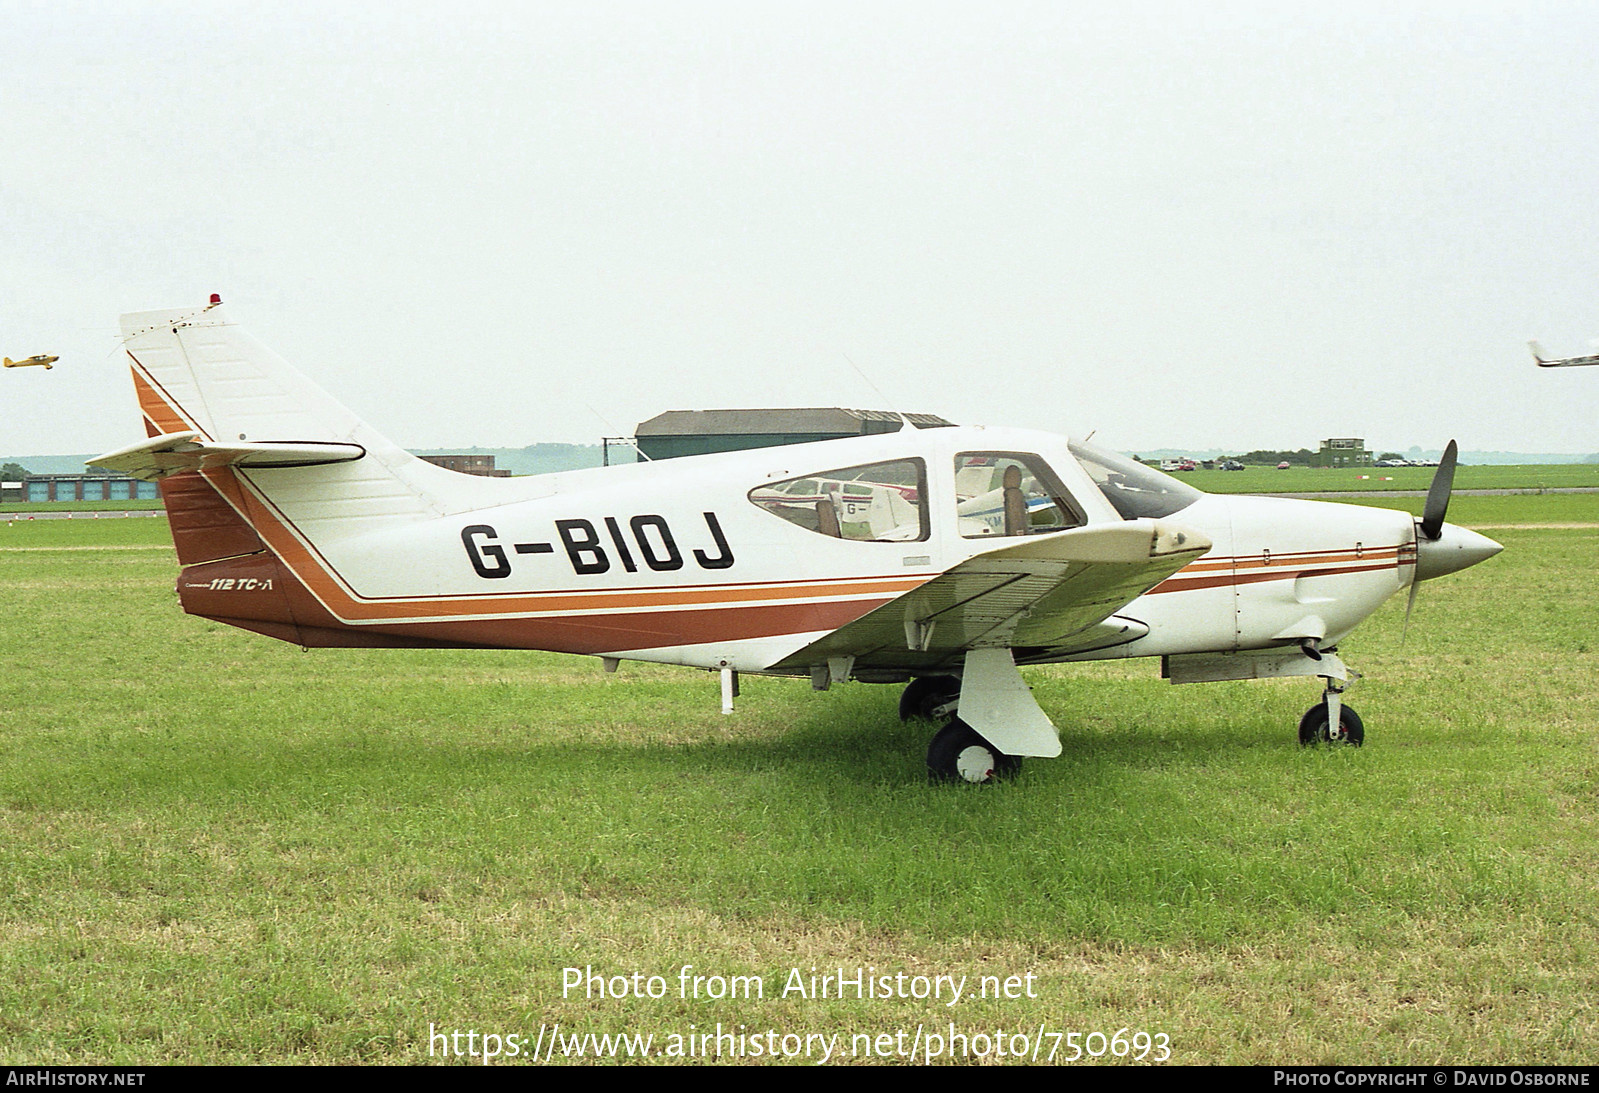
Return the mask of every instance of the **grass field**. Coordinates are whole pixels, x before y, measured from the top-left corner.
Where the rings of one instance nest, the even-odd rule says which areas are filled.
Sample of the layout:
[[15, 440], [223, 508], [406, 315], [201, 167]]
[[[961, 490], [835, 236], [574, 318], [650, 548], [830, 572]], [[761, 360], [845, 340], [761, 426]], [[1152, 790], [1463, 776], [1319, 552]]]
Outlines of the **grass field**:
[[[735, 716], [721, 717], [714, 676], [631, 664], [609, 677], [592, 660], [510, 652], [300, 650], [179, 613], [164, 520], [0, 523], [0, 1063], [426, 1062], [430, 1027], [536, 1035], [542, 1023], [573, 1031], [671, 1034], [724, 1027], [843, 1037], [927, 1030], [1166, 1033], [1173, 1062], [1591, 1062], [1599, 1018], [1599, 635], [1594, 528], [1501, 530], [1499, 558], [1424, 587], [1404, 648], [1399, 597], [1342, 646], [1366, 678], [1348, 697], [1367, 721], [1366, 748], [1300, 750], [1293, 727], [1318, 690], [1313, 681], [1169, 687], [1148, 661], [1030, 669], [1037, 696], [1062, 727], [1066, 753], [994, 788], [929, 787], [921, 764], [930, 726], [897, 722], [897, 688], [851, 684], [818, 696], [802, 682], [748, 678]], [[972, 976], [1035, 975], [1036, 999], [935, 1001], [779, 998], [792, 968]], [[1449, 516], [1460, 523], [1599, 523], [1599, 495], [1455, 499]], [[604, 974], [660, 974], [671, 987], [663, 1000], [562, 998], [562, 968], [587, 965]], [[695, 1001], [676, 996], [681, 965], [703, 974], [762, 976], [765, 1000]]]
[[[1248, 466], [1243, 471], [1199, 470], [1181, 473], [1175, 476], [1202, 490], [1213, 493], [1289, 493], [1327, 491], [1427, 490], [1436, 471], [1435, 467], [1339, 469], [1292, 467], [1280, 471], [1272, 467]], [[1513, 466], [1458, 466], [1454, 484], [1456, 490], [1485, 489], [1544, 489], [1582, 487], [1599, 487], [1599, 463]]]
[[163, 510], [163, 503], [158, 499], [133, 499], [129, 500], [13, 502], [0, 503], [0, 518], [19, 513], [58, 512], [154, 511]]

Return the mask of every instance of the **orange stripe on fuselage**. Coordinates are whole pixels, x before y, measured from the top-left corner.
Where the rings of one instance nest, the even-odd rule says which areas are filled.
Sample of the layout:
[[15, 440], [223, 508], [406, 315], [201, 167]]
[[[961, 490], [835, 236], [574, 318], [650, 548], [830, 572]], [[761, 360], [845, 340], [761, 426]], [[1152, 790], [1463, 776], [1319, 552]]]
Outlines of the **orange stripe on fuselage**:
[[[430, 618], [563, 612], [588, 612], [643, 608], [712, 608], [761, 601], [815, 601], [872, 596], [891, 598], [912, 590], [932, 578], [927, 575], [901, 577], [857, 578], [748, 585], [718, 585], [657, 589], [562, 590], [539, 593], [371, 598], [356, 593], [331, 564], [310, 545], [286, 517], [230, 467], [202, 470], [207, 480], [248, 520], [267, 544], [334, 616], [346, 622], [365, 623]], [[863, 612], [879, 604], [862, 604]]]
[[1262, 553], [1228, 557], [1207, 557], [1193, 563], [1181, 570], [1175, 577], [1214, 572], [1271, 568], [1278, 569], [1309, 564], [1324, 565], [1349, 562], [1367, 562], [1396, 558], [1403, 548], [1403, 544], [1393, 546], [1350, 548], [1320, 551], [1291, 552], [1267, 555]]
[[1349, 565], [1328, 565], [1329, 562], [1356, 561], [1352, 551], [1347, 558], [1323, 557], [1314, 565], [1288, 565], [1279, 563], [1274, 556], [1271, 566], [1257, 565], [1249, 572], [1238, 572], [1230, 568], [1222, 570], [1207, 567], [1208, 571], [1192, 573], [1193, 567], [1188, 567], [1154, 587], [1148, 594], [1164, 594], [1232, 585], [1236, 586], [1299, 578], [1397, 570], [1404, 561], [1397, 556], [1397, 548], [1382, 548], [1378, 550], [1362, 551], [1362, 560], [1369, 564]]

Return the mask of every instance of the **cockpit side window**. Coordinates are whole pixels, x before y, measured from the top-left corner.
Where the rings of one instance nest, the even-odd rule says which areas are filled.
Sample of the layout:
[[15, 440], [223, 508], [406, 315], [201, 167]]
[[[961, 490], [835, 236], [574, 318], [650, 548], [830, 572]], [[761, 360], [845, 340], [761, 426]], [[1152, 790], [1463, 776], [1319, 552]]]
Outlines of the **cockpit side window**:
[[1205, 494], [1157, 470], [1122, 456], [1079, 442], [1072, 442], [1069, 446], [1072, 453], [1112, 505], [1124, 519], [1155, 518], [1169, 516], [1187, 507]]
[[1043, 458], [1030, 453], [970, 452], [955, 456], [955, 474], [958, 528], [962, 537], [1014, 536], [1052, 532], [1084, 525], [1085, 517]]
[[925, 464], [919, 459], [905, 459], [825, 471], [755, 487], [748, 495], [752, 503], [778, 517], [823, 536], [863, 542], [906, 542], [926, 540], [929, 536]]

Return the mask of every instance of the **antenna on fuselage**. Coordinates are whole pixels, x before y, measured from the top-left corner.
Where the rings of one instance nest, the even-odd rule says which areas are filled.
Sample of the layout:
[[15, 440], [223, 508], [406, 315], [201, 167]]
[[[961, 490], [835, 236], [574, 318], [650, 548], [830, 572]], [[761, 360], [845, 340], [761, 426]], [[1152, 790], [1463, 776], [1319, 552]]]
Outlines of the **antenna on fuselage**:
[[639, 447], [636, 436], [630, 438], [622, 434], [609, 419], [585, 399], [578, 397], [578, 401], [607, 429], [614, 435], [602, 438], [602, 446], [604, 465], [609, 466], [608, 457], [609, 441], [629, 442], [643, 461], [653, 461], [653, 459]]
[[919, 428], [904, 412], [893, 406], [892, 402], [864, 371], [853, 360], [847, 353], [842, 353], [845, 359], [859, 376], [870, 386], [887, 409], [899, 417], [906, 427], [914, 430]]

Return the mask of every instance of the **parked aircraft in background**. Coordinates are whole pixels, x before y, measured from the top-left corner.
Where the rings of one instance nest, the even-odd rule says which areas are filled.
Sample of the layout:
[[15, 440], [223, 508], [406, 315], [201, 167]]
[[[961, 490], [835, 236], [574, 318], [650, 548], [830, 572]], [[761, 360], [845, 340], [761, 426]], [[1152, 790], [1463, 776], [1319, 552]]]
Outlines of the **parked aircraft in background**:
[[900, 714], [947, 719], [927, 751], [935, 777], [980, 782], [1015, 771], [1022, 756], [1058, 756], [1062, 743], [1017, 669], [1020, 664], [1157, 656], [1172, 683], [1298, 676], [1322, 678], [1323, 695], [1299, 721], [1300, 742], [1364, 740], [1363, 722], [1341, 699], [1353, 674], [1336, 655], [1337, 644], [1393, 594], [1492, 556], [1500, 544], [1444, 521], [1456, 456], [1452, 441], [1419, 519], [1391, 510], [1299, 500], [1208, 495], [1135, 461], [1048, 433], [982, 426], [927, 429], [516, 478], [469, 477], [422, 462], [387, 440], [229, 320], [216, 305], [122, 316], [125, 345], [148, 438], [91, 462], [161, 483], [181, 567], [176, 588], [185, 611], [304, 646], [505, 647], [596, 656], [610, 669], [625, 658], [720, 671], [724, 708], [730, 710], [740, 672], [808, 677], [818, 691], [849, 681], [905, 684]]

